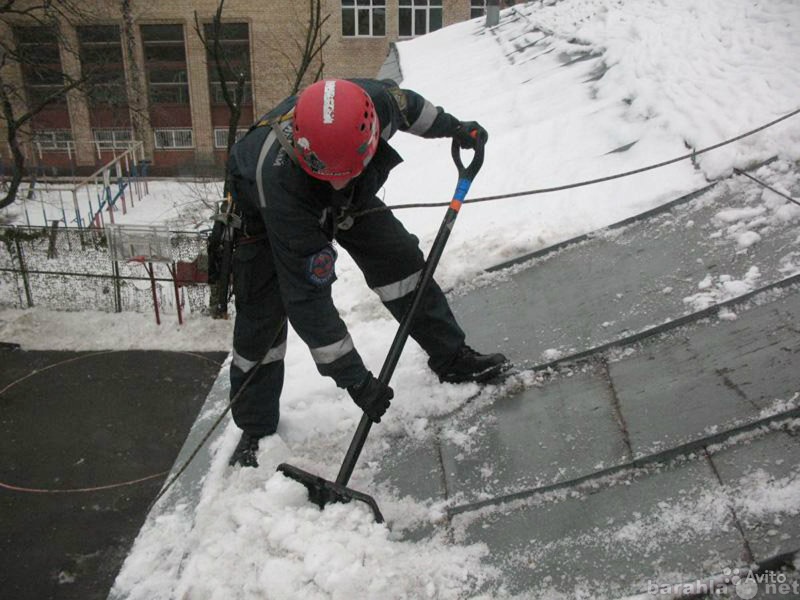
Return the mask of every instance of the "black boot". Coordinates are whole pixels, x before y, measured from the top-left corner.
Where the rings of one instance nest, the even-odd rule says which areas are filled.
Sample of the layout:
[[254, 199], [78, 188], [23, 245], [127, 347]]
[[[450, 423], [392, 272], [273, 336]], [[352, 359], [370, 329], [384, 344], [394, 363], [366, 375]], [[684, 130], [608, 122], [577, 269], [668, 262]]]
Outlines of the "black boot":
[[245, 432], [243, 432], [239, 442], [230, 459], [229, 465], [234, 466], [238, 464], [244, 467], [258, 467], [257, 454], [259, 447], [259, 437], [252, 436]]
[[476, 382], [485, 382], [499, 375], [510, 368], [511, 364], [505, 356], [499, 353], [491, 354], [481, 354], [464, 344], [452, 359], [437, 371], [440, 381], [451, 383]]

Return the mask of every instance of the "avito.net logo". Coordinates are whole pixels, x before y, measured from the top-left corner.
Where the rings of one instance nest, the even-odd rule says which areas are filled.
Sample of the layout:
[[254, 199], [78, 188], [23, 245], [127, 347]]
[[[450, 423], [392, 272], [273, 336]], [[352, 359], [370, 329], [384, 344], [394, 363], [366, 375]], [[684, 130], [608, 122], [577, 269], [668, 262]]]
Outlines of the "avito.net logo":
[[800, 597], [800, 581], [796, 580], [790, 582], [785, 573], [772, 571], [756, 572], [746, 568], [725, 568], [721, 576], [679, 584], [660, 584], [648, 580], [647, 594], [651, 596], [664, 595], [718, 595], [727, 594], [732, 586], [737, 598], [744, 600], [751, 600], [761, 591], [762, 597], [769, 596]]

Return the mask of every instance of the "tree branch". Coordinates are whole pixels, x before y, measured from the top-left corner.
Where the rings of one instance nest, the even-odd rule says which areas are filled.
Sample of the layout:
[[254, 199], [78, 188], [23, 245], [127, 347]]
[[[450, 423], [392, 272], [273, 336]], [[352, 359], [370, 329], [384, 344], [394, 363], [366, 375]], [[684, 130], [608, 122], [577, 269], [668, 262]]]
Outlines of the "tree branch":
[[70, 91], [86, 83], [86, 78], [79, 78], [71, 81], [49, 95], [21, 116], [17, 118], [15, 124], [18, 129], [40, 112], [47, 106], [62, 96], [64, 96]]
[[4, 208], [12, 204], [15, 200], [22, 180], [26, 172], [25, 165], [25, 157], [20, 148], [17, 137], [18, 131], [18, 127], [15, 122], [13, 114], [13, 107], [10, 99], [6, 91], [6, 86], [0, 77], [0, 104], [2, 108], [3, 115], [7, 123], [7, 139], [12, 155], [14, 162], [14, 167], [8, 189], [5, 196], [0, 202], [0, 208]]

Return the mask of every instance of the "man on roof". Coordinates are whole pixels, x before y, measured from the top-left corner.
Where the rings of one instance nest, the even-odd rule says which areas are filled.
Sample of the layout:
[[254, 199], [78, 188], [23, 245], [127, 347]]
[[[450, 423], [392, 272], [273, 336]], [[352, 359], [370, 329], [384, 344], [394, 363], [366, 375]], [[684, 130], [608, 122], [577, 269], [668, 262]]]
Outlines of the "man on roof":
[[[400, 89], [394, 82], [367, 79], [329, 80], [313, 83], [298, 96], [285, 99], [256, 123], [232, 149], [227, 167], [229, 186], [244, 222], [235, 248], [233, 273], [236, 314], [231, 370], [231, 397], [235, 396], [251, 374], [252, 378], [232, 407], [232, 416], [243, 434], [229, 463], [255, 467], [259, 440], [276, 432], [279, 419], [279, 400], [283, 383], [288, 320], [309, 348], [319, 372], [333, 379], [375, 423], [380, 422], [394, 395], [392, 388], [382, 385], [366, 367], [331, 298], [331, 287], [336, 278], [337, 245], [347, 251], [364, 274], [367, 283], [399, 322], [408, 308], [425, 262], [417, 240], [388, 209], [359, 216], [353, 214], [385, 206], [375, 195], [387, 180], [390, 170], [403, 160], [387, 142], [398, 130], [426, 138], [452, 137], [465, 149], [487, 141], [488, 134], [477, 122], [462, 122], [411, 90]], [[486, 382], [508, 369], [509, 363], [503, 354], [481, 354], [469, 347], [440, 287], [433, 281], [429, 287], [409, 333], [429, 356], [428, 364], [443, 383]]]

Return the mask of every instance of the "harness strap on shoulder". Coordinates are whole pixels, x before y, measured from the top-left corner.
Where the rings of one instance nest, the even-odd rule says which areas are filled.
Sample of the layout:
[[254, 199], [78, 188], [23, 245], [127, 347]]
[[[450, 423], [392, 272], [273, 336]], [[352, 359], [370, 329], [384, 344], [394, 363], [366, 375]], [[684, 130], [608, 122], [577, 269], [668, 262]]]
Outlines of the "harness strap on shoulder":
[[294, 148], [287, 138], [285, 134], [280, 120], [277, 120], [270, 125], [278, 141], [283, 149], [294, 163], [299, 166], [299, 162]]

